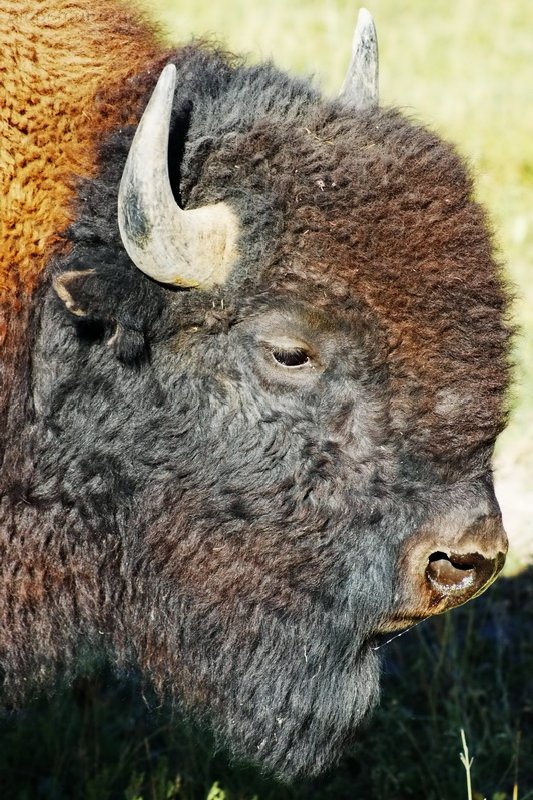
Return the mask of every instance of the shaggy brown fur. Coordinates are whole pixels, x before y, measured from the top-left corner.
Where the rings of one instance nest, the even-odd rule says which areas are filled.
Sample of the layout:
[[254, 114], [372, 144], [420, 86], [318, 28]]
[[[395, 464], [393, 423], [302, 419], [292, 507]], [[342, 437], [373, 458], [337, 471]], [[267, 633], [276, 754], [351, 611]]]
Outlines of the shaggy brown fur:
[[[17, 308], [27, 302], [50, 255], [73, 216], [73, 177], [87, 177], [94, 174], [96, 167], [96, 148], [108, 131], [137, 119], [137, 97], [131, 78], [155, 61], [153, 68], [156, 78], [163, 55], [149, 27], [118, 6], [111, 10], [108, 3], [96, 1], [90, 5], [91, 25], [87, 25], [87, 3], [74, 0], [36, 0], [30, 6], [23, 0], [5, 0], [0, 7], [0, 28], [2, 32], [2, 48], [0, 56], [0, 78], [3, 96], [0, 109], [1, 167], [0, 199], [3, 225], [0, 270], [0, 293], [2, 304]], [[127, 102], [110, 102], [110, 96], [122, 92], [126, 83], [130, 89]]]
[[[221, 180], [228, 164], [238, 159], [251, 164], [256, 174], [266, 171], [284, 177], [284, 214], [287, 224], [275, 261], [264, 277], [264, 288], [275, 285], [279, 291], [310, 298], [327, 312], [350, 305], [354, 296], [368, 305], [386, 333], [391, 351], [388, 358], [394, 389], [396, 426], [425, 454], [445, 464], [475, 451], [496, 437], [502, 427], [502, 399], [508, 376], [503, 360], [508, 334], [501, 322], [506, 303], [498, 270], [493, 267], [492, 247], [483, 210], [472, 202], [473, 186], [455, 152], [443, 152], [439, 138], [427, 132], [422, 143], [412, 130], [389, 115], [354, 127], [352, 116], [320, 111], [301, 129], [288, 122], [268, 131], [254, 130], [217, 153], [210, 167], [214, 176], [219, 162]], [[360, 159], [361, 171], [354, 170], [354, 157]], [[298, 170], [293, 169], [294, 154], [298, 152]], [[290, 138], [294, 144], [291, 151], [284, 145]]]

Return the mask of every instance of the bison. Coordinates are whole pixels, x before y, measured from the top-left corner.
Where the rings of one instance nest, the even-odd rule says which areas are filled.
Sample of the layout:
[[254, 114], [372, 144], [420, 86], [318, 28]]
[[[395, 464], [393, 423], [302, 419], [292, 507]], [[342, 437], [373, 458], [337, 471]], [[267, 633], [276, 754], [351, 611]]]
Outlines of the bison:
[[493, 444], [505, 421], [509, 339], [506, 294], [485, 214], [473, 198], [472, 179], [452, 146], [395, 110], [378, 107], [376, 34], [367, 11], [360, 14], [351, 65], [340, 97], [326, 98], [310, 81], [288, 75], [268, 63], [255, 67], [204, 43], [167, 50], [140, 15], [105, 0], [8, 0], [2, 6], [0, 161], [2, 165], [1, 369], [0, 656], [4, 698], [17, 703], [28, 690], [73, 672], [88, 651], [122, 668], [137, 668], [158, 691], [210, 726], [234, 753], [282, 776], [315, 775], [337, 759], [378, 698], [378, 638], [465, 602], [487, 588], [503, 565], [507, 544], [491, 478]]

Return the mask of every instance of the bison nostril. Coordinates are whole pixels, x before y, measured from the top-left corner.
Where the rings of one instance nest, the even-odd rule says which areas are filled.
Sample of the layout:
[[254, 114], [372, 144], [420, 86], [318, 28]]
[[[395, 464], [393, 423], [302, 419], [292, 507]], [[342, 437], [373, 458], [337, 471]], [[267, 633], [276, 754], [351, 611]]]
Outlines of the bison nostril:
[[479, 572], [486, 573], [485, 569], [478, 570], [483, 563], [487, 566], [486, 560], [478, 554], [472, 554], [458, 555], [454, 554], [448, 555], [443, 552], [435, 552], [429, 556], [426, 574], [430, 582], [440, 588], [450, 591], [467, 588], [479, 580]]

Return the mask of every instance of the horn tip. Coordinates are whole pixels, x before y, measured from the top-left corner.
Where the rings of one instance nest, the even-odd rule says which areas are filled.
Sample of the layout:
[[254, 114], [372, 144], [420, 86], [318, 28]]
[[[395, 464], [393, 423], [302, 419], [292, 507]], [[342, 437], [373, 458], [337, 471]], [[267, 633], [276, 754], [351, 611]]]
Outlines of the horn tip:
[[354, 39], [361, 37], [363, 31], [369, 31], [375, 35], [375, 24], [373, 16], [367, 8], [361, 7], [358, 13], [356, 28]]
[[163, 69], [161, 73], [162, 76], [164, 74], [170, 76], [175, 75], [177, 71], [174, 63], [170, 62]]
[[169, 63], [162, 69], [157, 82], [157, 90], [165, 94], [173, 94], [174, 93], [177, 81], [177, 70], [175, 64]]
[[361, 7], [359, 10], [358, 15], [358, 21], [364, 22], [373, 21], [373, 17], [369, 10], [365, 7]]

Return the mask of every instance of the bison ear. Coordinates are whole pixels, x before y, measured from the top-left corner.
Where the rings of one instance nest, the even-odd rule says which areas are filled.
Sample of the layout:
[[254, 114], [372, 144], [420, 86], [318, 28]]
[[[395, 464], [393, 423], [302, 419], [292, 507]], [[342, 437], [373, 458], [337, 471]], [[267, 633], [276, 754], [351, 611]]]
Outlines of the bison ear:
[[121, 361], [128, 363], [139, 361], [146, 353], [147, 347], [141, 324], [136, 324], [129, 314], [117, 304], [115, 295], [102, 277], [93, 269], [68, 271], [56, 276], [53, 282], [53, 288], [69, 313], [82, 322], [98, 324], [105, 333], [106, 344]]
[[98, 317], [101, 317], [101, 307], [97, 290], [96, 270], [91, 269], [82, 271], [70, 271], [62, 273], [53, 280], [53, 287], [56, 293], [70, 313], [81, 318], [94, 318], [94, 312], [98, 309]]

